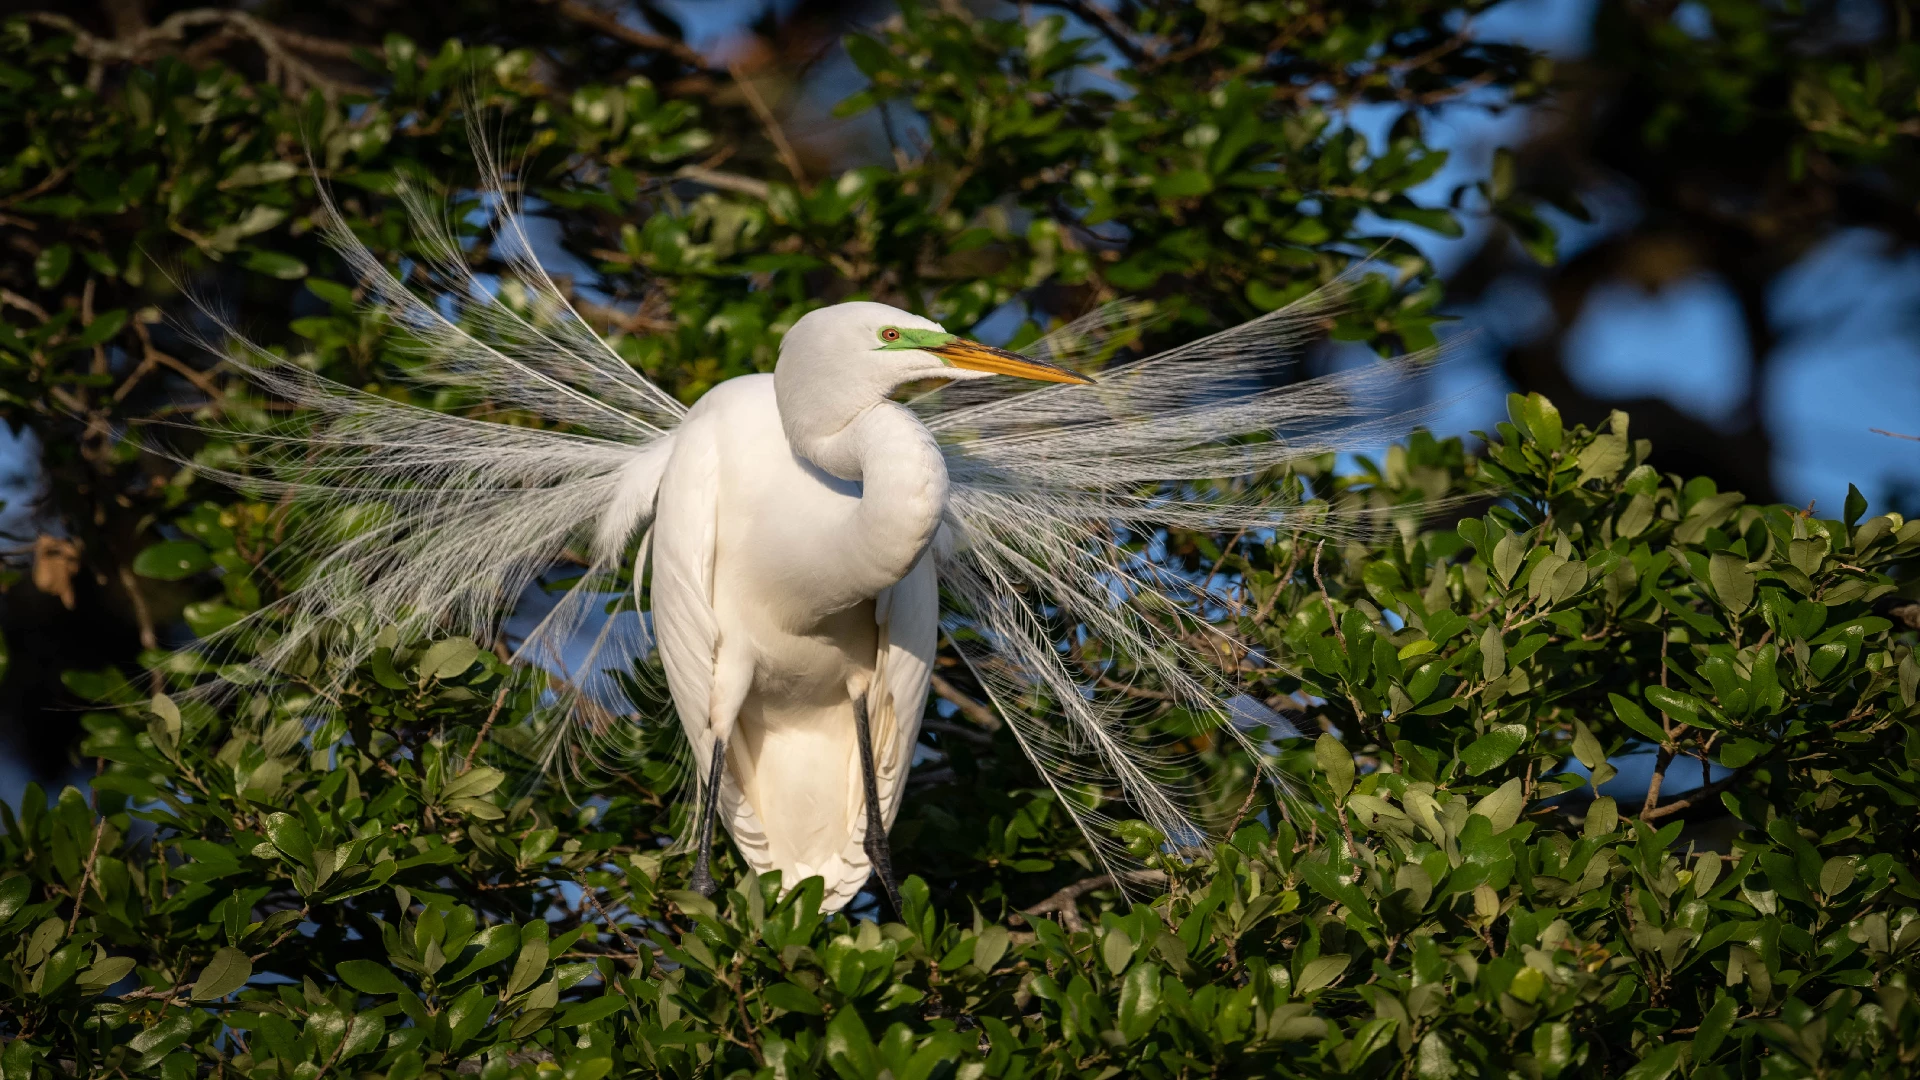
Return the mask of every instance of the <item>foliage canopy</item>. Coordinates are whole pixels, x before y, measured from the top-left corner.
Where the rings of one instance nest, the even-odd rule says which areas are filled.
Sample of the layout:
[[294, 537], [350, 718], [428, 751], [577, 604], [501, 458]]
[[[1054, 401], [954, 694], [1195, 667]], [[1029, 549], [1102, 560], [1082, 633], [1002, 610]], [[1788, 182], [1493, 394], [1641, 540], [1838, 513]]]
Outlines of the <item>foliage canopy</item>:
[[[314, 723], [296, 684], [260, 688], [217, 709], [173, 696], [203, 674], [177, 663], [137, 690], [117, 670], [67, 671], [95, 781], [0, 815], [0, 1075], [289, 1078], [652, 1074], [801, 1076], [1584, 1075], [1897, 1074], [1920, 1052], [1920, 1009], [1907, 988], [1920, 926], [1913, 806], [1920, 801], [1920, 659], [1886, 606], [1911, 585], [1920, 526], [1849, 502], [1840, 521], [1746, 503], [1708, 480], [1655, 472], [1623, 415], [1584, 427], [1523, 396], [1480, 455], [1422, 433], [1348, 475], [1310, 461], [1304, 479], [1326, 500], [1380, 506], [1494, 492], [1478, 515], [1341, 538], [1169, 536], [1161, 548], [1177, 570], [1228, 580], [1243, 603], [1216, 616], [1248, 648], [1247, 687], [1326, 733], [1273, 747], [1295, 798], [1253, 786], [1251, 761], [1211, 751], [1207, 791], [1233, 840], [1194, 865], [1166, 861], [1128, 897], [1090, 872], [1077, 835], [955, 673], [895, 839], [913, 879], [899, 921], [819, 916], [816, 890], [739, 877], [715, 904], [685, 892], [671, 747], [642, 742], [622, 768], [537, 784], [532, 691], [504, 696], [500, 660], [474, 641], [388, 641], [338, 710]], [[461, 94], [473, 83], [566, 249], [589, 261], [596, 290], [580, 297], [630, 360], [683, 396], [771, 362], [780, 332], [813, 304], [872, 295], [966, 326], [1015, 301], [1039, 324], [1120, 292], [1156, 295], [1183, 333], [1285, 303], [1379, 249], [1396, 276], [1368, 278], [1333, 334], [1392, 351], [1431, 343], [1440, 285], [1412, 247], [1374, 235], [1381, 217], [1451, 233], [1466, 206], [1501, 215], [1539, 257], [1552, 254], [1543, 201], [1505, 166], [1440, 209], [1407, 195], [1444, 163], [1422, 134], [1424, 110], [1458, 99], [1528, 100], [1548, 86], [1544, 59], [1461, 34], [1462, 3], [1126, 5], [1119, 24], [1081, 4], [1082, 24], [918, 7], [846, 48], [868, 81], [841, 111], [880, 119], [892, 157], [822, 174], [769, 126], [764, 87], [655, 42], [645, 78], [577, 80], [534, 51], [390, 38], [357, 51], [225, 15], [115, 44], [55, 15], [9, 20], [0, 46], [0, 204], [32, 258], [6, 265], [0, 387], [10, 420], [41, 433], [53, 502], [84, 565], [126, 604], [154, 661], [172, 625], [210, 633], [282, 590], [282, 518], [139, 451], [127, 428], [183, 413], [260, 426], [277, 415], [161, 320], [182, 308], [167, 275], [215, 284], [280, 346], [336, 378], [439, 408], [486, 406], [406, 384], [404, 340], [365, 317], [311, 228], [316, 196], [303, 145], [373, 248], [412, 255], [390, 196], [397, 175], [426, 174], [476, 216]], [[212, 26], [279, 58], [261, 79], [176, 44]], [[1810, 151], [1870, 157], [1880, 129], [1822, 122]], [[1355, 104], [1407, 107], [1378, 147], [1339, 121]], [[1615, 769], [1650, 757], [1654, 783], [1598, 795]], [[245, 459], [239, 437], [197, 447], [204, 464]], [[1868, 82], [1820, 106], [1877, 109]], [[1140, 723], [1177, 726], [1142, 685]]]

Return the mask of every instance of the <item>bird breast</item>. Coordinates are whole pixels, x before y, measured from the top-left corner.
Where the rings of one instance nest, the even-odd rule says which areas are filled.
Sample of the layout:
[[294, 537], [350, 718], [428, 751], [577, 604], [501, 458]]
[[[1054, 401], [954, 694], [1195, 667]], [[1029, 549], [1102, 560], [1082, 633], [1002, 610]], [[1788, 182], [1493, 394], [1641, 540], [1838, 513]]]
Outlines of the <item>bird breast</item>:
[[863, 474], [859, 480], [836, 478], [796, 453], [784, 435], [770, 375], [755, 375], [728, 380], [702, 397], [682, 427], [710, 425], [719, 456], [715, 532], [715, 590], [732, 592], [729, 602], [760, 609], [757, 614], [790, 633], [810, 633], [831, 616], [868, 601], [903, 578], [929, 545], [945, 510], [948, 477], [932, 435], [904, 410], [889, 403], [871, 408], [848, 428], [862, 449]]

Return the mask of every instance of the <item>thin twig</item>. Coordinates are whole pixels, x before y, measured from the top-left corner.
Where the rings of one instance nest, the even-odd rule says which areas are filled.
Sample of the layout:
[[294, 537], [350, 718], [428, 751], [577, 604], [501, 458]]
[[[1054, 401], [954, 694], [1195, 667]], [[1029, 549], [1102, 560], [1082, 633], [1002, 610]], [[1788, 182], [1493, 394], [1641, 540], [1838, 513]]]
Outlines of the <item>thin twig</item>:
[[1644, 821], [1651, 821], [1662, 815], [1657, 808], [1665, 774], [1674, 757], [1674, 753], [1670, 746], [1664, 745], [1657, 751], [1655, 767], [1649, 781], [1647, 792], [1639, 816]]
[[1116, 874], [1110, 873], [1086, 878], [1064, 887], [1045, 899], [1023, 910], [1026, 916], [1038, 916], [1050, 913], [1057, 914], [1068, 932], [1076, 933], [1086, 929], [1077, 907], [1077, 900], [1087, 893], [1106, 887], [1116, 887], [1122, 883], [1166, 885], [1169, 879], [1163, 870], [1143, 869]]
[[1642, 821], [1651, 822], [1696, 806], [1735, 786], [1742, 778], [1742, 774], [1736, 773], [1713, 783], [1701, 785], [1670, 801], [1653, 807], [1644, 807], [1638, 816]]
[[548, 3], [565, 18], [590, 28], [608, 37], [634, 47], [664, 52], [702, 72], [710, 72], [706, 58], [683, 42], [627, 25], [610, 13], [580, 0], [542, 0]]
[[[173, 13], [160, 23], [130, 36], [104, 39], [90, 33], [71, 18], [54, 12], [27, 12], [25, 18], [74, 36], [74, 52], [94, 62], [96, 71], [105, 62], [139, 63], [162, 51], [161, 46], [179, 44], [189, 29], [217, 26], [254, 41], [268, 58], [269, 66], [285, 73], [278, 81], [290, 92], [298, 92], [303, 85], [317, 87], [330, 99], [344, 93], [367, 94], [370, 88], [327, 77], [294, 53], [293, 49], [339, 58], [343, 52], [348, 57], [357, 46], [304, 34], [290, 34], [247, 12], [212, 8], [196, 8]], [[90, 72], [88, 82], [95, 85], [96, 77]]]
[[583, 880], [579, 880], [583, 896], [614, 934], [619, 938], [629, 951], [633, 968], [637, 975], [640, 971], [640, 951], [622, 927], [613, 919], [599, 902], [596, 895], [597, 889]]
[[1057, 7], [1071, 12], [1104, 37], [1133, 64], [1140, 64], [1148, 58], [1147, 50], [1132, 37], [1132, 32], [1115, 13], [1100, 5], [1086, 0], [1041, 0], [1041, 6]]
[[460, 773], [463, 774], [470, 770], [477, 754], [503, 706], [506, 697], [511, 687], [511, 681], [504, 681], [481, 728], [477, 734], [464, 760]]
[[761, 122], [781, 161], [793, 178], [803, 191], [810, 187], [800, 160], [772, 111], [751, 80], [736, 63], [731, 63], [728, 68], [749, 105]]
[[695, 181], [717, 189], [731, 191], [765, 201], [770, 196], [770, 188], [766, 181], [733, 173], [724, 172], [697, 165], [686, 165], [673, 174], [678, 178]]
[[[122, 564], [118, 569], [118, 577], [123, 588], [127, 593], [135, 616], [139, 641], [143, 649], [150, 652], [160, 648], [152, 614], [138, 580], [128, 565]], [[157, 694], [165, 692], [164, 674], [156, 667], [149, 673], [152, 690]]]
[[1230, 838], [1236, 833], [1239, 826], [1251, 808], [1260, 789], [1263, 773], [1256, 767], [1253, 780], [1246, 797], [1234, 817], [1226, 832], [1226, 836]]
[[97, 856], [106, 822], [103, 815], [97, 817], [90, 850], [80, 885], [74, 896], [74, 907], [67, 930], [67, 936], [71, 937], [77, 926], [86, 894], [93, 881]]
[[351, 1040], [351, 1034], [357, 1018], [357, 1014], [349, 1016], [339, 1042], [329, 1059], [315, 1075], [315, 1080], [324, 1075], [338, 1062], [345, 1048]]
[[1003, 725], [1003, 721], [987, 706], [963, 693], [937, 673], [930, 676], [931, 687], [941, 698], [954, 705], [962, 714], [989, 732], [998, 732]]

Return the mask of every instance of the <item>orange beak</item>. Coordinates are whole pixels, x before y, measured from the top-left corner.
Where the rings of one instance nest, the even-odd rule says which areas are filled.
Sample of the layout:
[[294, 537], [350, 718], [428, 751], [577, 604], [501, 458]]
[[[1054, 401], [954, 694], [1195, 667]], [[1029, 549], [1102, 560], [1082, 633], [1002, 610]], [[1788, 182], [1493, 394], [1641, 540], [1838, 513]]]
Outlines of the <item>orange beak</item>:
[[951, 366], [1044, 382], [1074, 384], [1094, 384], [1092, 378], [1056, 365], [1036, 360], [1008, 351], [967, 339], [956, 338], [950, 342], [923, 350], [938, 356]]

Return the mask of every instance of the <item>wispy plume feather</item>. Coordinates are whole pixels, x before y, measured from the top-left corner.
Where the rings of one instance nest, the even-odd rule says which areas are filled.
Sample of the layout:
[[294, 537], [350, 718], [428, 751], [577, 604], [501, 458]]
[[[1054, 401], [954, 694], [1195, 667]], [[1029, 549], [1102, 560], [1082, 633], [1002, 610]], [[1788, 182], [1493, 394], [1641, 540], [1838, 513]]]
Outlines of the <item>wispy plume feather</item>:
[[[1172, 528], [1217, 532], [1339, 529], [1342, 512], [1283, 496], [1273, 478], [1306, 455], [1375, 447], [1403, 434], [1415, 419], [1386, 410], [1406, 366], [1385, 364], [1282, 386], [1279, 379], [1342, 303], [1338, 285], [1249, 323], [1147, 358], [1104, 366], [1156, 318], [1152, 306], [1127, 300], [1065, 325], [1027, 351], [1061, 365], [1102, 369], [1097, 385], [1032, 388], [1002, 380], [955, 384], [912, 403], [944, 450], [951, 498], [936, 549], [947, 636], [1103, 861], [1111, 867], [1127, 857], [1112, 828], [1116, 816], [1139, 816], [1179, 850], [1209, 835], [1178, 755], [1141, 734], [1136, 708], [1112, 684], [1133, 679], [1215, 738], [1238, 740], [1261, 761], [1250, 728], [1285, 737], [1291, 725], [1240, 691], [1229, 660], [1245, 652], [1207, 618], [1228, 601], [1140, 552], [1141, 542]], [[335, 690], [374, 650], [373, 630], [392, 625], [406, 640], [456, 632], [491, 641], [528, 588], [563, 563], [577, 566], [578, 578], [513, 653], [519, 664], [565, 672], [565, 650], [600, 614], [626, 553], [649, 526], [659, 481], [685, 407], [619, 357], [539, 265], [499, 170], [479, 145], [494, 250], [507, 264], [502, 285], [483, 285], [440, 207], [420, 187], [401, 190], [434, 294], [421, 296], [368, 249], [323, 196], [325, 234], [360, 279], [374, 311], [406, 334], [420, 380], [454, 386], [513, 421], [445, 415], [333, 383], [222, 328], [251, 380], [302, 410], [283, 426], [247, 433], [249, 469], [222, 478], [298, 508], [313, 525], [290, 549], [310, 569], [283, 600], [230, 632], [271, 621], [277, 632], [255, 662], [275, 671], [306, 671]], [[644, 620], [604, 620], [583, 664], [575, 663], [556, 708], [586, 743], [635, 707], [609, 669], [645, 655]]]

